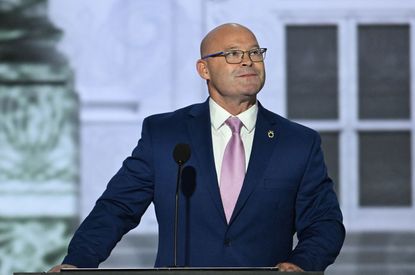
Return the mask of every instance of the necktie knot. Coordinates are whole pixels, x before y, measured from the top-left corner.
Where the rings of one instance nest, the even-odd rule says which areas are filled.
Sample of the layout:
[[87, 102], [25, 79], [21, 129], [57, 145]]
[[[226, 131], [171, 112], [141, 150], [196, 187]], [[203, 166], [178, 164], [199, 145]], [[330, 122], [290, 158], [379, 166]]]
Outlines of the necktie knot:
[[225, 122], [230, 128], [232, 132], [232, 134], [236, 133], [239, 134], [243, 124], [242, 124], [241, 120], [237, 117], [229, 117]]

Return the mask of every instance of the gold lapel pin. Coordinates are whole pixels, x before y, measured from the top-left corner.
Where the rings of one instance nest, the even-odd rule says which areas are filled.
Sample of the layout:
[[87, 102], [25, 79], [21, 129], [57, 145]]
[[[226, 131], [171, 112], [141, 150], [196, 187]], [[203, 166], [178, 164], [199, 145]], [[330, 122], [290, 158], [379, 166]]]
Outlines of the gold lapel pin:
[[273, 130], [269, 130], [267, 134], [268, 134], [268, 137], [272, 139], [272, 137], [273, 139], [275, 135]]

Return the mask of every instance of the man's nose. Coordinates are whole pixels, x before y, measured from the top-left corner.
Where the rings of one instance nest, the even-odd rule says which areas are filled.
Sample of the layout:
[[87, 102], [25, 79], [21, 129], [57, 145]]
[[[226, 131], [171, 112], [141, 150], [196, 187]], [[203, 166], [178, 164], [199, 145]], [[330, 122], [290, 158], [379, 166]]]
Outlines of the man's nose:
[[251, 59], [250, 58], [249, 53], [245, 52], [243, 56], [242, 55], [242, 60], [241, 65], [244, 66], [252, 66], [252, 62], [253, 63]]

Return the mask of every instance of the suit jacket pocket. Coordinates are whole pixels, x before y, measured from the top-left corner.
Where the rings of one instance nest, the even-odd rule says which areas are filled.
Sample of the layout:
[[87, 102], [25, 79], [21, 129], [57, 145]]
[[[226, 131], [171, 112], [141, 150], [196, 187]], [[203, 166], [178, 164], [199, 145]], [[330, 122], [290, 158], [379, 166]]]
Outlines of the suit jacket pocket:
[[272, 178], [264, 179], [262, 187], [259, 193], [262, 194], [259, 200], [263, 203], [268, 205], [269, 209], [274, 209], [276, 210], [275, 214], [278, 219], [288, 222], [292, 221], [293, 214], [296, 197], [297, 189], [297, 184], [295, 180], [282, 179]]
[[282, 189], [286, 190], [295, 191], [297, 188], [298, 183], [294, 180], [281, 179], [273, 178], [268, 178], [264, 179], [264, 188], [269, 189]]

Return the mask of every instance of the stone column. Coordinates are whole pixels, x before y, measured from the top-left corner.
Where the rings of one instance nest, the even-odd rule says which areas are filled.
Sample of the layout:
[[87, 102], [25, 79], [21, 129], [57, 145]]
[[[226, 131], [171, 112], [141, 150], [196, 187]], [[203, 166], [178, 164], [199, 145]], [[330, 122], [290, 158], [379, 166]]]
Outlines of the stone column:
[[62, 34], [47, 18], [47, 0], [19, 0], [0, 2], [0, 275], [7, 275], [17, 271], [44, 271], [53, 265], [61, 261], [76, 223], [77, 212], [77, 198], [79, 177], [78, 100], [73, 88], [73, 76], [66, 60], [57, 50], [56, 45]]

